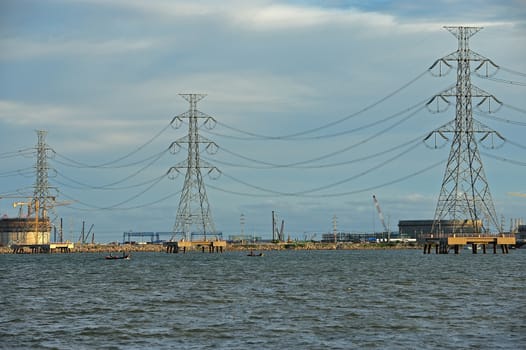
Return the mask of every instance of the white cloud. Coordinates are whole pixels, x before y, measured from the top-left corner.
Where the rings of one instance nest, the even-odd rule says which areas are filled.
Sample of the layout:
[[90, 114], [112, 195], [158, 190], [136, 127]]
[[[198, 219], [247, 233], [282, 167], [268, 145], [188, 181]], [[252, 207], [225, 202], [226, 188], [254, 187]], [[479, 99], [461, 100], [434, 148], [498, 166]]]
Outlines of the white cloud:
[[68, 117], [72, 115], [72, 111], [68, 108], [60, 106], [37, 106], [24, 103], [20, 103], [4, 100], [0, 100], [0, 121], [8, 124], [22, 126], [31, 126], [47, 124], [54, 125], [61, 124], [67, 121]]
[[0, 60], [23, 60], [37, 58], [47, 56], [93, 56], [106, 55], [108, 56], [147, 50], [160, 45], [160, 41], [156, 39], [136, 39], [132, 40], [124, 39], [118, 39], [102, 40], [90, 39], [84, 40], [80, 39], [74, 40], [55, 39], [39, 40], [24, 38], [6, 38], [0, 40]]
[[[119, 118], [110, 118], [104, 113], [91, 108], [87, 109], [78, 106], [74, 107], [58, 105], [52, 105], [21, 103], [10, 101], [0, 100], [0, 122], [8, 127], [40, 129], [50, 131], [55, 139], [54, 148], [69, 152], [94, 152], [107, 150], [117, 146], [122, 147], [135, 146], [138, 140], [144, 140], [144, 130], [155, 130], [152, 120], [130, 120]], [[6, 134], [4, 138], [13, 137]], [[165, 125], [170, 121], [166, 120]]]

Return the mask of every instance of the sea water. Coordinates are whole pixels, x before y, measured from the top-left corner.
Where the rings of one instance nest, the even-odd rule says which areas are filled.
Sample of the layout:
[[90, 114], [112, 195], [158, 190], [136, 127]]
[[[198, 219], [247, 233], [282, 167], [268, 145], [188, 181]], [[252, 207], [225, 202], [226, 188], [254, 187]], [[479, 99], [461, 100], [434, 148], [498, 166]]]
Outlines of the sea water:
[[472, 254], [467, 251], [457, 255], [425, 255], [419, 250], [335, 250], [331, 251], [271, 251], [260, 257], [248, 257], [245, 252], [168, 254], [162, 253], [135, 253], [130, 260], [104, 260], [104, 254], [0, 255], [0, 347], [8, 349], [319, 349], [526, 349], [525, 266], [526, 250], [512, 250], [510, 254]]

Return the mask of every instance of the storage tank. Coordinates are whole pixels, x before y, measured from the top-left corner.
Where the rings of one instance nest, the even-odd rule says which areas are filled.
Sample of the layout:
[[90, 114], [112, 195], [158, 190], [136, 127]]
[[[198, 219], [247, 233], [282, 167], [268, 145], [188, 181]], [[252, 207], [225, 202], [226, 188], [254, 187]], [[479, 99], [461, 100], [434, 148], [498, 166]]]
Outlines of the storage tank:
[[50, 244], [50, 239], [51, 225], [49, 219], [41, 219], [38, 223], [38, 228], [35, 218], [0, 218], [0, 246], [7, 246], [13, 243], [22, 244]]

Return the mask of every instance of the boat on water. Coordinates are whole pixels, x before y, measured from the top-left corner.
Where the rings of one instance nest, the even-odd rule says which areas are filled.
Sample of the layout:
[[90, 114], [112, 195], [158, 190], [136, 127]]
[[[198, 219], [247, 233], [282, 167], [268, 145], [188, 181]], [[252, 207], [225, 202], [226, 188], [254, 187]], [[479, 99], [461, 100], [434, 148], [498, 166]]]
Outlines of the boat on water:
[[118, 256], [112, 255], [111, 253], [107, 256], [105, 256], [105, 259], [108, 260], [130, 260], [130, 254], [124, 254], [124, 252], [122, 256]]
[[260, 257], [264, 255], [263, 252], [257, 253], [252, 252], [254, 251], [249, 251], [251, 252], [247, 254], [247, 256], [254, 257]]

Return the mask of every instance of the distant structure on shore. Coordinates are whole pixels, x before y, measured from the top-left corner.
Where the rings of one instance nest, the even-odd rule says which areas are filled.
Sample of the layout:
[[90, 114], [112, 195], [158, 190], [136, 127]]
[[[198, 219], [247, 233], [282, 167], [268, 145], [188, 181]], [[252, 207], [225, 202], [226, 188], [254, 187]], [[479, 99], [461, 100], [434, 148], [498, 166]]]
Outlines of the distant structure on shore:
[[51, 225], [49, 219], [47, 218], [36, 221], [35, 218], [2, 218], [0, 221], [0, 246], [7, 246], [14, 243], [27, 244], [48, 244], [50, 240]]
[[[48, 182], [48, 169], [47, 154], [51, 150], [45, 142], [46, 131], [41, 130], [37, 130], [38, 142], [36, 148], [37, 157], [35, 166], [36, 176], [33, 195], [27, 202], [17, 201], [13, 202], [13, 207], [20, 207], [19, 216], [15, 218], [2, 217], [0, 220], [0, 245], [22, 244], [31, 245], [50, 244], [51, 223], [48, 214], [50, 211], [54, 211], [56, 197], [51, 195], [51, 189]], [[8, 195], [1, 198], [16, 199], [27, 199], [28, 196], [24, 197], [19, 195]], [[25, 205], [28, 213], [24, 214], [22, 210]]]

